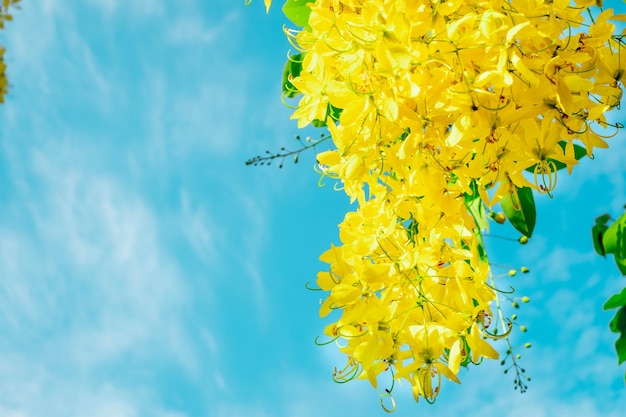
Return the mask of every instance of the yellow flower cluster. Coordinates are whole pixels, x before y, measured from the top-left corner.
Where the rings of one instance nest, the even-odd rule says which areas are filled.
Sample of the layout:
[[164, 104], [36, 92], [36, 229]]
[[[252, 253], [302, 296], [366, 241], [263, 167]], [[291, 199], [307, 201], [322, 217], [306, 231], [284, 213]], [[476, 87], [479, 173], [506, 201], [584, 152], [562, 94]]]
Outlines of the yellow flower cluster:
[[531, 187], [540, 193], [550, 193], [556, 185], [557, 162], [566, 165], [569, 172], [576, 163], [575, 144], [583, 145], [590, 157], [595, 147], [608, 147], [604, 139], [620, 126], [608, 124], [604, 114], [619, 105], [622, 95], [620, 83], [625, 67], [626, 53], [612, 21], [624, 19], [610, 9], [585, 17], [597, 0], [336, 0], [311, 1], [308, 26], [300, 31], [287, 30], [288, 37], [300, 52], [302, 71], [289, 81], [303, 95], [293, 115], [301, 128], [315, 121], [326, 122], [336, 149], [317, 155], [322, 174], [337, 179], [358, 208], [348, 213], [340, 226], [341, 245], [330, 249], [320, 258], [330, 265], [329, 271], [319, 273], [317, 285], [329, 293], [321, 308], [322, 317], [336, 310], [339, 318], [325, 329], [326, 335], [343, 343], [340, 348], [348, 357], [347, 368], [336, 372], [336, 379], [367, 378], [375, 388], [379, 374], [389, 370], [393, 380], [408, 380], [415, 398], [436, 399], [442, 375], [455, 382], [460, 366], [499, 356], [485, 338], [495, 292], [489, 284], [490, 270], [481, 239], [481, 231], [468, 203], [482, 200], [489, 208], [521, 187]]

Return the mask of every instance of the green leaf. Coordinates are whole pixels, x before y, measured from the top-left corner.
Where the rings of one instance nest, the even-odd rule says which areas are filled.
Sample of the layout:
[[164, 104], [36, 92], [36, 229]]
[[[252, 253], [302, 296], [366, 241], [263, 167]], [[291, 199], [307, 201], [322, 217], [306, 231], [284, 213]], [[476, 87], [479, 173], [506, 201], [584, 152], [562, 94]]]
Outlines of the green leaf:
[[[335, 121], [338, 121], [343, 109], [338, 108], [333, 106], [329, 103], [327, 107], [326, 115]], [[311, 122], [313, 126], [318, 128], [325, 127], [327, 124], [325, 120], [320, 120], [316, 119]]]
[[626, 286], [621, 292], [612, 296], [604, 303], [603, 308], [605, 311], [620, 307], [626, 306]]
[[624, 213], [602, 233], [602, 245], [606, 254], [613, 253], [617, 265], [623, 275], [626, 275], [626, 213]]
[[287, 0], [284, 5], [282, 10], [286, 17], [297, 26], [304, 27], [308, 26], [309, 16], [311, 11], [307, 4], [315, 2], [312, 0]]
[[622, 258], [619, 258], [615, 257], [615, 260], [616, 264], [622, 275], [626, 275], [626, 259]]
[[466, 355], [462, 360], [461, 362], [461, 366], [467, 367], [471, 362], [471, 349], [465, 338], [462, 339], [463, 342]]
[[[579, 145], [575, 144], [573, 145], [574, 149], [575, 159], [579, 160], [586, 156], [587, 156], [587, 152], [585, 148]], [[547, 162], [554, 162], [556, 169], [560, 170], [567, 167], [567, 165], [559, 161], [553, 159], [547, 158]], [[566, 141], [561, 141], [557, 143], [561, 146], [564, 151], [567, 143]], [[536, 165], [526, 168], [526, 171], [533, 173], [535, 169]]]
[[617, 312], [614, 317], [611, 321], [609, 326], [612, 332], [621, 333], [620, 336], [615, 343], [618, 359], [619, 364], [623, 363], [626, 359], [626, 306], [622, 306]]
[[601, 256], [605, 256], [606, 252], [602, 242], [602, 238], [604, 233], [608, 228], [607, 223], [610, 219], [610, 214], [605, 214], [600, 216], [595, 219], [595, 224], [592, 228], [592, 239], [595, 251]]
[[504, 212], [511, 223], [520, 233], [530, 238], [534, 229], [536, 218], [536, 211], [532, 189], [528, 187], [517, 188], [515, 192], [509, 194], [502, 199], [500, 204]]
[[611, 331], [618, 333], [626, 330], [626, 306], [622, 306], [616, 313], [609, 325]]
[[620, 338], [616, 340], [615, 345], [618, 356], [618, 363], [621, 364], [626, 361], [626, 331], [623, 331]]
[[292, 56], [289, 56], [284, 68], [283, 72], [282, 83], [282, 90], [285, 97], [292, 98], [302, 93], [292, 84], [291, 79], [299, 76], [302, 70], [302, 63], [304, 58], [304, 54], [300, 53]]
[[470, 185], [471, 190], [473, 194], [465, 194], [465, 204], [468, 210], [474, 219], [476, 223], [480, 230], [487, 230], [489, 223], [486, 214], [484, 205], [481, 199], [478, 191], [478, 187], [475, 181], [472, 181]]

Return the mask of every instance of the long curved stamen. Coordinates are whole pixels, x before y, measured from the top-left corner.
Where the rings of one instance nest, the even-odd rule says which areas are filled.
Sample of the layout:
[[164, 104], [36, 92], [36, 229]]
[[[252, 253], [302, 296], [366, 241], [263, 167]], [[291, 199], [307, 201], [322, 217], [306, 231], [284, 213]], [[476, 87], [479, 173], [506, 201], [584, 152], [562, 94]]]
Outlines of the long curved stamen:
[[484, 328], [480, 328], [480, 331], [481, 335], [493, 340], [498, 340], [508, 338], [508, 337], [511, 333], [513, 328], [511, 320], [507, 318], [506, 321], [507, 331], [502, 334], [493, 333], [488, 331]]
[[340, 53], [348, 53], [354, 49], [348, 40], [345, 39], [338, 28], [334, 24], [333, 27], [339, 35], [342, 40], [344, 40], [347, 45], [348, 46], [344, 49], [332, 45], [328, 39], [331, 34], [331, 31], [325, 32], [323, 33], [321, 38], [324, 43], [327, 47], [335, 52]]
[[347, 363], [345, 367], [341, 370], [337, 370], [336, 367], [332, 377], [334, 382], [342, 384], [342, 383], [346, 383], [356, 378], [360, 373], [361, 365], [352, 358], [349, 358]]
[[314, 343], [318, 346], [324, 346], [332, 343], [336, 341], [339, 337], [340, 336], [336, 336], [336, 337], [325, 342], [318, 342], [319, 338], [319, 336], [316, 336], [314, 340]]
[[589, 129], [594, 135], [599, 137], [603, 139], [609, 139], [615, 137], [620, 131], [620, 129], [624, 128], [624, 125], [618, 122], [614, 124], [612, 124], [604, 122], [597, 121], [595, 122], [601, 125], [604, 125], [604, 128], [612, 127], [616, 129], [610, 134], [601, 134], [593, 130], [593, 128], [591, 124], [589, 124]]
[[[547, 160], [543, 159], [537, 163], [533, 172], [535, 185], [536, 185], [539, 192], [547, 194], [551, 197], [551, 193], [556, 186], [557, 180], [557, 168], [555, 162], [551, 160]], [[541, 177], [541, 183], [539, 183], [539, 177]]]
[[[395, 412], [396, 408], [396, 403], [394, 398], [391, 394], [390, 392], [380, 398], [380, 402], [381, 406], [385, 412], [390, 413], [391, 413]], [[389, 397], [391, 403], [391, 407], [390, 408], [386, 407], [383, 401], [385, 397]]]

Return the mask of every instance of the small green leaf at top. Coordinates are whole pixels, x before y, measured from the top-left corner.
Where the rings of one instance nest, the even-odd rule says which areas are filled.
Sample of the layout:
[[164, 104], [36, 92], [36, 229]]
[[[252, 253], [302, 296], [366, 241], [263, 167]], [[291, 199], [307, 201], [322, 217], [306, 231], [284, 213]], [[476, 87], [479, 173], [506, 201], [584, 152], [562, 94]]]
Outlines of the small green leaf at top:
[[532, 189], [528, 187], [522, 187], [507, 195], [501, 200], [500, 204], [504, 212], [514, 228], [528, 238], [530, 238], [534, 229], [536, 218], [536, 209]]
[[307, 4], [315, 2], [313, 0], [287, 0], [283, 7], [283, 12], [288, 19], [296, 25], [304, 28], [304, 27], [308, 26], [309, 17], [311, 10]]

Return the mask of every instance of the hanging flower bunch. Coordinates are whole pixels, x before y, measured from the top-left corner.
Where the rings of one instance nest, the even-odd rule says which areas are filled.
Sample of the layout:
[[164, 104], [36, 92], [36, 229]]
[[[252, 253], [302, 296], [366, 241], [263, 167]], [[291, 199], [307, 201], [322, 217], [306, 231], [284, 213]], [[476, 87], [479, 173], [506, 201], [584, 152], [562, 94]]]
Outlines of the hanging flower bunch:
[[489, 331], [496, 292], [481, 235], [487, 224], [485, 211], [500, 202], [516, 228], [529, 238], [534, 224], [533, 192], [551, 194], [557, 185], [557, 171], [565, 167], [570, 173], [580, 157], [593, 155], [594, 148], [607, 148], [606, 138], [622, 127], [608, 122], [605, 115], [620, 104], [626, 51], [613, 22], [625, 17], [597, 8], [598, 0], [290, 0], [283, 10], [301, 28], [285, 30], [296, 51], [286, 66], [285, 97], [300, 97], [292, 117], [301, 128], [311, 124], [328, 127], [335, 149], [317, 154], [321, 175], [336, 179], [357, 207], [339, 226], [341, 245], [332, 247], [320, 257], [330, 268], [318, 274], [317, 285], [329, 294], [320, 308], [322, 317], [336, 311], [337, 320], [324, 330], [347, 357], [347, 367], [334, 373], [337, 381], [366, 377], [375, 388], [382, 373], [410, 383], [416, 402], [421, 397], [430, 402], [438, 395], [442, 375], [458, 383], [459, 367], [499, 357], [489, 340], [508, 336], [512, 322], [505, 320], [501, 333]]

